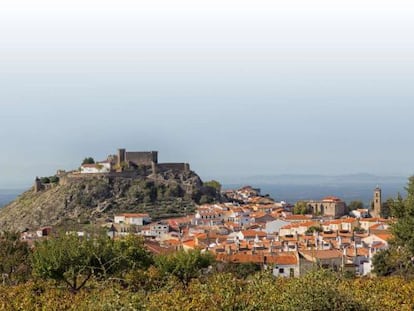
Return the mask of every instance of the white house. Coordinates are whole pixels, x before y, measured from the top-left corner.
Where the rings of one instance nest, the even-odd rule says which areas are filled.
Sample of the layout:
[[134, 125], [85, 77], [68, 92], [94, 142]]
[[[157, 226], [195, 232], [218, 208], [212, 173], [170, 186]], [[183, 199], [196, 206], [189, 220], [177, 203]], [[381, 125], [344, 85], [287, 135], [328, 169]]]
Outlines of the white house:
[[163, 236], [168, 234], [169, 232], [169, 227], [168, 223], [161, 222], [158, 222], [150, 224], [150, 235], [157, 238], [161, 238]]
[[151, 219], [148, 214], [127, 213], [123, 213], [125, 214], [116, 215], [114, 218], [114, 223], [118, 224], [125, 223], [123, 224], [134, 225], [142, 226], [145, 224], [151, 222]]
[[369, 217], [369, 210], [367, 209], [357, 209], [352, 211], [351, 210], [350, 215], [356, 218], [365, 218]]
[[111, 163], [107, 161], [102, 161], [104, 162], [99, 162], [92, 164], [83, 164], [81, 167], [81, 173], [84, 174], [90, 174], [105, 173], [109, 173], [111, 170]]
[[265, 225], [265, 231], [269, 234], [275, 233], [279, 233], [280, 229], [285, 226], [290, 224], [291, 223], [280, 219], [276, 219], [276, 220], [268, 222]]
[[275, 256], [269, 257], [267, 263], [273, 265], [273, 275], [277, 277], [298, 277], [300, 273], [299, 266], [299, 257], [297, 252], [287, 252], [285, 253], [281, 253]]

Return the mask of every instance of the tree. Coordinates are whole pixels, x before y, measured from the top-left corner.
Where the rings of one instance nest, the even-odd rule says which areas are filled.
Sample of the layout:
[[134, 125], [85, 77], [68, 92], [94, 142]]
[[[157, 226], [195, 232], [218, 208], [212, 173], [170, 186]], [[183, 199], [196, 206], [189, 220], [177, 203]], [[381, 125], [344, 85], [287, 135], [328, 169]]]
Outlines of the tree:
[[39, 277], [61, 281], [67, 284], [70, 289], [75, 292], [82, 288], [93, 277], [105, 279], [112, 275], [122, 275], [125, 270], [137, 268], [147, 268], [152, 261], [151, 257], [144, 247], [142, 239], [135, 237], [130, 237], [116, 241], [112, 241], [105, 235], [101, 235], [91, 238], [81, 238], [73, 234], [62, 235], [37, 243], [32, 256], [34, 274]]
[[116, 268], [119, 272], [123, 273], [131, 269], [145, 269], [149, 267], [153, 262], [153, 256], [149, 253], [145, 247], [143, 237], [133, 235], [129, 235], [124, 238], [115, 241], [114, 246], [114, 252], [118, 260]]
[[307, 234], [311, 234], [315, 232], [321, 232], [323, 231], [321, 227], [319, 226], [312, 226], [308, 228], [305, 233]]
[[298, 279], [292, 279], [292, 280], [287, 287], [289, 289], [281, 293], [282, 306], [279, 310], [334, 310], [343, 311], [347, 310], [351, 311], [362, 310], [367, 310], [367, 308], [353, 297], [350, 291], [341, 290], [339, 287], [342, 281], [339, 275], [331, 271], [323, 269], [312, 271]]
[[203, 185], [203, 186], [208, 187], [214, 188], [217, 192], [220, 192], [222, 187], [221, 183], [215, 180], [211, 180], [211, 181], [204, 182]]
[[156, 266], [162, 274], [167, 275], [172, 275], [176, 277], [186, 286], [192, 278], [195, 278], [201, 274], [202, 269], [209, 267], [213, 263], [214, 259], [213, 255], [207, 252], [202, 254], [199, 250], [187, 251], [182, 250], [171, 254], [164, 255], [160, 255], [155, 258], [155, 262]]
[[95, 164], [95, 160], [91, 157], [87, 157], [82, 161], [82, 165], [87, 164]]
[[400, 196], [393, 202], [391, 208], [392, 212], [391, 213], [398, 217], [396, 223], [392, 225], [392, 231], [394, 238], [394, 245], [403, 247], [407, 247], [410, 253], [414, 256], [414, 192], [414, 175], [409, 180], [407, 187], [405, 188], [407, 192], [407, 196], [404, 201]]
[[391, 216], [396, 217], [397, 221], [391, 225], [391, 229], [393, 236], [393, 240], [390, 241], [390, 246], [389, 250], [380, 252], [375, 255], [373, 260], [374, 266], [374, 272], [380, 275], [384, 275], [397, 274], [406, 276], [406, 277], [414, 274], [414, 265], [413, 267], [414, 252], [414, 176], [411, 176], [408, 181], [408, 184], [406, 188], [407, 196], [404, 200], [399, 194], [396, 200], [388, 200], [387, 203], [390, 208], [390, 212]]
[[51, 176], [50, 178], [49, 176], [50, 183], [58, 183], [59, 181], [59, 177], [55, 176]]
[[304, 201], [297, 201], [293, 209], [293, 214], [301, 214], [303, 215], [308, 213], [308, 207], [306, 202]]
[[383, 218], [387, 218], [391, 217], [391, 209], [393, 205], [394, 200], [392, 198], [388, 198], [385, 202], [382, 203], [381, 207], [380, 216]]
[[245, 279], [250, 276], [261, 270], [261, 266], [259, 264], [251, 263], [224, 263], [223, 266], [222, 270], [227, 273], [231, 273], [240, 279]]
[[35, 249], [33, 255], [33, 269], [35, 275], [44, 278], [49, 278], [58, 281], [62, 281], [66, 283], [72, 291], [77, 291], [83, 287], [86, 283], [93, 275], [96, 267], [93, 264], [95, 257], [94, 255], [96, 248], [92, 240], [84, 238], [80, 238], [73, 234], [63, 235], [36, 243]]
[[11, 284], [16, 283], [20, 280], [24, 280], [30, 272], [29, 248], [26, 242], [20, 240], [20, 234], [17, 232], [12, 232], [6, 231], [0, 234], [0, 272], [3, 278], [3, 284], [7, 283]]
[[41, 177], [40, 180], [42, 184], [46, 184], [50, 183], [50, 178], [48, 177]]
[[350, 212], [351, 211], [359, 209], [363, 209], [364, 207], [364, 206], [363, 202], [358, 200], [353, 200], [355, 201], [351, 201], [348, 206]]
[[373, 271], [376, 275], [381, 276], [389, 276], [393, 275], [408, 276], [414, 272], [414, 269], [410, 255], [407, 249], [399, 247], [392, 247], [389, 249], [381, 251], [374, 256], [373, 261]]

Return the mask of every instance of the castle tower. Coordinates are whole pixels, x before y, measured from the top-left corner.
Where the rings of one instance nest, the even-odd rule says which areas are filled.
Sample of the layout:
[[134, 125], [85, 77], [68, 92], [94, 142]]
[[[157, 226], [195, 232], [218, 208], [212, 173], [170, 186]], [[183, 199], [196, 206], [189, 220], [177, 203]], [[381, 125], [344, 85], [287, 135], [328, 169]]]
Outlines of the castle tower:
[[152, 163], [153, 161], [156, 165], [158, 162], [158, 151], [151, 151]]
[[118, 153], [117, 162], [118, 167], [121, 167], [121, 163], [125, 162], [126, 160], [126, 150], [124, 149], [118, 149]]
[[151, 164], [152, 174], [154, 174], [154, 175], [158, 173], [157, 166], [156, 162], [152, 161]]
[[381, 197], [381, 189], [378, 185], [374, 190], [373, 195], [373, 207], [371, 212], [371, 216], [374, 217], [380, 217], [381, 211], [382, 200]]
[[42, 189], [42, 184], [40, 179], [38, 178], [40, 177], [36, 177], [35, 179], [34, 186], [34, 192], [36, 193], [41, 191]]

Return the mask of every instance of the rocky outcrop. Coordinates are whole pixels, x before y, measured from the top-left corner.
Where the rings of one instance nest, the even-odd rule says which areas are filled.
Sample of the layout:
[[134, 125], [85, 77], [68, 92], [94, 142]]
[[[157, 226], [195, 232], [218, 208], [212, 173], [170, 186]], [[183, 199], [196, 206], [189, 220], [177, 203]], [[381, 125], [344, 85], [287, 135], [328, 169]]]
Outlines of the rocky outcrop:
[[91, 224], [103, 222], [117, 213], [128, 212], [149, 213], [153, 220], [173, 216], [178, 216], [193, 212], [201, 197], [209, 196], [213, 200], [220, 198], [217, 193], [206, 192], [198, 175], [191, 171], [183, 172], [166, 171], [162, 173], [145, 176], [139, 176], [132, 178], [119, 177], [95, 178], [91, 177], [68, 180], [61, 184], [36, 193], [32, 189], [25, 192], [12, 202], [0, 210], [0, 230], [22, 230], [26, 228], [33, 229], [43, 226], [50, 225], [55, 226], [71, 224]]

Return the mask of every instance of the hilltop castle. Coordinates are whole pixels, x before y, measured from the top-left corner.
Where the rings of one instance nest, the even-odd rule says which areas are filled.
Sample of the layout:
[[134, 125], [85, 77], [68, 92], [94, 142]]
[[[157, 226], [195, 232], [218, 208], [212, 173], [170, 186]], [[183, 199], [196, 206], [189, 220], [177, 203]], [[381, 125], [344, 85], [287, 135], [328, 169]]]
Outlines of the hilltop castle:
[[118, 149], [118, 152], [116, 156], [113, 155], [108, 157], [107, 162], [114, 164], [118, 172], [123, 171], [126, 167], [130, 168], [139, 167], [151, 167], [152, 174], [156, 174], [157, 172], [170, 170], [177, 171], [190, 171], [189, 163], [158, 163], [158, 151], [151, 151], [147, 152], [139, 151], [130, 152], [125, 149]]
[[[70, 180], [88, 178], [110, 178], [121, 177], [132, 178], [145, 175], [146, 176], [153, 175], [170, 171], [176, 173], [185, 173], [190, 172], [190, 165], [187, 163], [158, 163], [158, 151], [127, 151], [123, 148], [117, 150], [117, 155], [109, 155], [106, 160], [97, 162], [92, 164], [82, 164], [80, 170], [68, 172], [62, 170], [58, 170], [56, 176], [59, 177], [59, 184], [65, 184]], [[34, 191], [38, 192], [45, 189], [45, 185], [42, 184], [39, 178], [35, 178]]]

